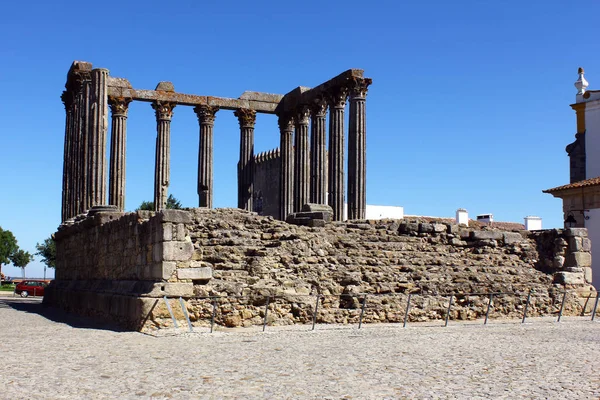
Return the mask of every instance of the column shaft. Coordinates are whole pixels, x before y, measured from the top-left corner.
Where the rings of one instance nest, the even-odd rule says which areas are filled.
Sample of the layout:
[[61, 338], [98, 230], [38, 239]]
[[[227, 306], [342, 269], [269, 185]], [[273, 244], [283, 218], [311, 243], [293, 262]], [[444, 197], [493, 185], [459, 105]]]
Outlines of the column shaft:
[[203, 106], [197, 106], [193, 109], [197, 114], [200, 126], [199, 141], [198, 164], [198, 178], [197, 191], [199, 198], [199, 207], [213, 208], [213, 132], [215, 115], [219, 108], [215, 106]]
[[299, 212], [304, 204], [309, 202], [310, 163], [309, 160], [309, 135], [308, 128], [310, 112], [308, 106], [302, 106], [298, 111], [296, 121], [294, 169], [294, 212]]
[[71, 171], [70, 178], [70, 185], [71, 189], [69, 193], [69, 218], [73, 217], [77, 214], [79, 193], [80, 189], [80, 169], [79, 169], [81, 154], [80, 148], [81, 126], [81, 93], [78, 87], [74, 98], [73, 121], [73, 127], [71, 139], [71, 147], [70, 151], [71, 155], [70, 160], [70, 167]]
[[172, 117], [175, 103], [163, 102], [156, 101], [152, 105], [155, 111], [157, 123], [156, 153], [155, 158], [154, 200], [154, 206], [155, 212], [166, 208], [170, 175], [170, 124]]
[[238, 208], [244, 209], [249, 211], [253, 211], [253, 190], [254, 168], [254, 150], [253, 145], [254, 131], [254, 127], [256, 119], [256, 111], [247, 109], [237, 109], [234, 114], [238, 117], [240, 128], [240, 159], [238, 165]]
[[87, 157], [89, 164], [88, 168], [89, 174], [87, 178], [90, 203], [88, 204], [89, 208], [98, 205], [102, 205], [106, 204], [106, 178], [107, 174], [106, 157], [107, 126], [108, 122], [108, 110], [107, 87], [108, 70], [104, 69], [94, 69], [92, 72], [92, 101], [90, 109], [90, 122], [87, 136], [89, 156]]
[[91, 198], [90, 193], [90, 158], [91, 156], [90, 141], [91, 111], [92, 99], [92, 85], [90, 73], [86, 73], [82, 82], [80, 109], [80, 146], [81, 152], [79, 164], [79, 204], [77, 214], [78, 214], [90, 209]]
[[65, 121], [64, 149], [63, 154], [63, 169], [62, 190], [61, 213], [61, 223], [71, 217], [68, 215], [70, 183], [69, 180], [70, 172], [70, 153], [71, 139], [72, 117], [72, 95], [69, 91], [64, 91], [61, 98], [65, 107], [65, 112], [66, 116]]
[[326, 143], [326, 118], [327, 104], [324, 99], [319, 99], [312, 108], [312, 114], [310, 146], [310, 203], [327, 204], [327, 176]]
[[366, 98], [367, 88], [371, 81], [370, 79], [356, 79], [351, 82], [350, 89], [350, 102], [348, 157], [348, 219], [364, 219], [366, 211]]
[[330, 104], [329, 136], [328, 169], [329, 199], [329, 204], [332, 208], [334, 213], [334, 220], [338, 221], [342, 221], [344, 217], [343, 213], [344, 207], [344, 109], [348, 91], [344, 88], [339, 88], [332, 92], [329, 100]]
[[294, 184], [294, 148], [293, 144], [294, 126], [293, 117], [290, 116], [280, 115], [278, 120], [280, 132], [281, 165], [280, 182], [280, 219], [285, 221], [288, 215], [293, 212]]
[[132, 99], [110, 97], [109, 102], [112, 120], [111, 129], [110, 162], [109, 185], [109, 204], [117, 206], [118, 210], [124, 211], [125, 207], [126, 145], [126, 126], [128, 106]]

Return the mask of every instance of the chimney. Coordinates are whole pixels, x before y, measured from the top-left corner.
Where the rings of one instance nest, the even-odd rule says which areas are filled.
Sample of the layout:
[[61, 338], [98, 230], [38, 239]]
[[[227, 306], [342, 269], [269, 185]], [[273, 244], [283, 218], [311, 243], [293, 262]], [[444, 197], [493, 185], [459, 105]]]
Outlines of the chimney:
[[467, 210], [460, 208], [456, 211], [456, 223], [460, 225], [461, 224], [467, 226], [469, 225], [469, 219]]
[[542, 230], [542, 218], [535, 216], [527, 216], [524, 218], [525, 222], [525, 229], [529, 231], [536, 230]]

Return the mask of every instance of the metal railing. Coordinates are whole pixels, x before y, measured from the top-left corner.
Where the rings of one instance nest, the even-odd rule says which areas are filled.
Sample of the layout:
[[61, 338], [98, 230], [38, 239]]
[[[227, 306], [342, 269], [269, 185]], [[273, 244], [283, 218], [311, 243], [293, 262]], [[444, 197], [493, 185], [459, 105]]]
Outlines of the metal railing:
[[[272, 300], [283, 299], [289, 302], [289, 298], [307, 297], [315, 299], [312, 315], [312, 326], [311, 330], [315, 330], [320, 303], [326, 298], [330, 297], [339, 298], [356, 298], [360, 305], [360, 312], [358, 322], [358, 329], [361, 329], [369, 297], [384, 296], [407, 296], [406, 304], [403, 317], [403, 327], [407, 328], [411, 307], [411, 300], [416, 296], [424, 296], [445, 297], [449, 299], [444, 318], [444, 327], [448, 327], [454, 299], [455, 298], [474, 296], [485, 296], [488, 300], [483, 324], [487, 325], [490, 319], [490, 312], [493, 307], [494, 298], [507, 295], [519, 296], [518, 292], [464, 293], [453, 293], [443, 294], [417, 293], [405, 294], [401, 293], [343, 294], [338, 295], [324, 294], [303, 295], [299, 294], [269, 295], [247, 295], [201, 296], [185, 298], [191, 300], [210, 300], [212, 307], [210, 322], [210, 334], [214, 331], [215, 320], [217, 312], [217, 304], [219, 299], [248, 299], [254, 300], [264, 298], [264, 314], [262, 324], [262, 331], [265, 331], [268, 324], [269, 305], [272, 304]], [[175, 328], [180, 328], [168, 298], [178, 300], [187, 323], [189, 332], [193, 332], [193, 326], [183, 297], [174, 297], [162, 296]], [[521, 318], [522, 325], [526, 321], [534, 292], [531, 288], [527, 293], [527, 297]], [[568, 294], [576, 292], [566, 290], [561, 292], [562, 296], [556, 322], [561, 322]], [[600, 292], [596, 292], [590, 320], [594, 321], [600, 299]], [[580, 316], [585, 316], [587, 307], [594, 291], [590, 291], [587, 297]], [[156, 306], [160, 299], [156, 299], [144, 322], [145, 323]]]

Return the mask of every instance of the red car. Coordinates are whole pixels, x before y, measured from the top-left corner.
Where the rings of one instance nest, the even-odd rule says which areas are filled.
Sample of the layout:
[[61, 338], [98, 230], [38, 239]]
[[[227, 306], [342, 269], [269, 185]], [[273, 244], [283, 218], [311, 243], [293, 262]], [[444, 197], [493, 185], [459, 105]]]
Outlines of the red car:
[[31, 295], [34, 296], [43, 296], [45, 287], [48, 286], [48, 283], [42, 280], [24, 280], [16, 285], [15, 293], [20, 295], [22, 297], [27, 297]]

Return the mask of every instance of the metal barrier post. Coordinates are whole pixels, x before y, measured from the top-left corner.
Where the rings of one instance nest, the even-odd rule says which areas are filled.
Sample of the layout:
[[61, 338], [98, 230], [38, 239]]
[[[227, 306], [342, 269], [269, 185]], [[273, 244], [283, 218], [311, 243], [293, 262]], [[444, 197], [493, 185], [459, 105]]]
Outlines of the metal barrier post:
[[592, 320], [593, 322], [595, 317], [596, 311], [600, 297], [600, 292], [597, 292], [597, 293], [594, 306], [593, 309], [591, 318], [591, 322]]
[[486, 325], [487, 324], [490, 310], [493, 299], [493, 293], [490, 293], [489, 296], [489, 300], [487, 309], [485, 318], [484, 325]]
[[214, 332], [213, 331], [214, 324], [216, 311], [216, 299], [213, 299], [212, 305], [213, 305], [212, 309], [211, 324], [210, 333]]
[[532, 290], [531, 288], [528, 294], [527, 301], [525, 306], [523, 315], [522, 319], [522, 323], [524, 323], [526, 319], [527, 312], [529, 304], [530, 304], [530, 301]]
[[590, 298], [591, 298], [592, 293], [590, 290], [590, 292], [587, 298], [586, 297], [586, 302], [584, 304], [581, 315], [579, 316], [583, 316], [585, 315], [585, 311]]
[[312, 330], [315, 330], [316, 319], [317, 317], [318, 308], [320, 296], [319, 294], [317, 295], [316, 296], [316, 301], [314, 313], [313, 317], [313, 321]]
[[191, 323], [187, 309], [183, 300], [182, 297], [179, 297], [179, 301], [183, 312], [187, 322], [189, 330], [189, 332], [193, 332], [193, 327]]
[[263, 332], [265, 331], [267, 322], [268, 306], [269, 306], [270, 296], [267, 296], [266, 300], [265, 311], [263, 325]]
[[557, 322], [560, 322], [562, 315], [563, 310], [566, 299], [567, 291], [565, 290], [562, 301], [561, 306], [559, 313]]
[[172, 319], [175, 328], [178, 328], [178, 325], [172, 310], [170, 305], [166, 296], [163, 297], [166, 304], [168, 310]]
[[367, 295], [365, 295], [361, 309], [360, 317], [359, 320], [359, 324], [358, 329], [361, 329], [362, 321], [366, 304], [367, 299]]
[[406, 327], [409, 313], [410, 304], [412, 293], [409, 293], [407, 301], [407, 305], [405, 313], [403, 326], [404, 328]]
[[449, 317], [450, 312], [453, 301], [453, 295], [451, 295], [450, 298], [449, 305], [447, 311], [445, 322], [445, 325], [443, 326], [447, 327], [448, 323]]

